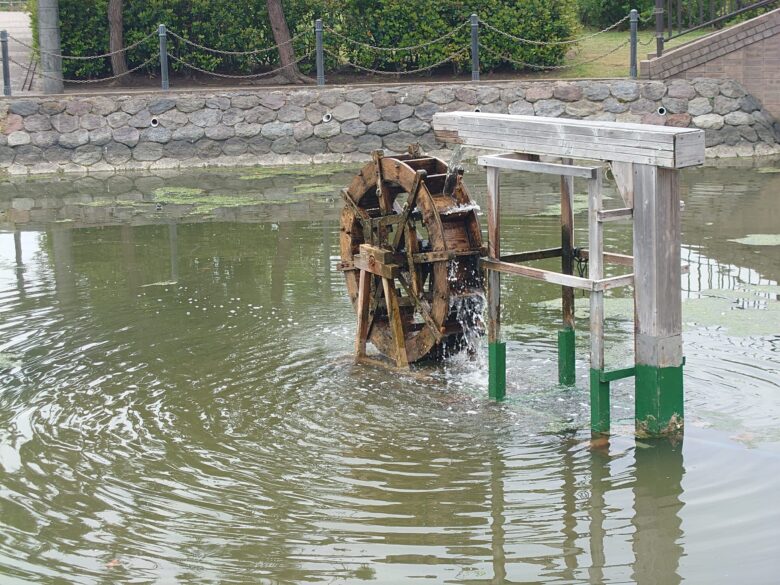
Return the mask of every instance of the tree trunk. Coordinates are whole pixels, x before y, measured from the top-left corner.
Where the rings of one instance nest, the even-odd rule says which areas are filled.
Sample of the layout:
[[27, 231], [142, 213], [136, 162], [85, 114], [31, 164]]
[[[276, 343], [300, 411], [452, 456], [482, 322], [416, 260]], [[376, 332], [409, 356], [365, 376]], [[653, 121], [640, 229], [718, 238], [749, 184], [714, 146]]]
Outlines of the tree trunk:
[[281, 64], [284, 68], [279, 75], [291, 83], [313, 83], [312, 79], [300, 73], [296, 63], [296, 58], [294, 48], [290, 41], [291, 37], [284, 13], [281, 0], [267, 0], [267, 8], [275, 43], [278, 47]]
[[[109, 49], [112, 53], [121, 49], [124, 47], [123, 30], [123, 15], [122, 11], [123, 5], [123, 0], [108, 0], [108, 7], [109, 39]], [[126, 73], [128, 68], [124, 51], [111, 56], [111, 60], [113, 75], [118, 75]]]

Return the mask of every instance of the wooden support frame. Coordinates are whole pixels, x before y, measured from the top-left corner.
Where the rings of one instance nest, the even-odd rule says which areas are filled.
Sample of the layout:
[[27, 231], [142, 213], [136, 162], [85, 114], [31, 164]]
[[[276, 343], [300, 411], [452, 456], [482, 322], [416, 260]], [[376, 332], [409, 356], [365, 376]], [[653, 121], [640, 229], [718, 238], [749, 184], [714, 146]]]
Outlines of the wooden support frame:
[[[680, 275], [685, 268], [680, 263], [680, 215], [677, 170], [704, 163], [704, 132], [698, 129], [636, 124], [470, 112], [438, 112], [433, 117], [434, 132], [439, 142], [510, 152], [480, 157], [478, 162], [487, 169], [489, 236], [497, 240], [482, 263], [493, 291], [488, 296], [491, 386], [503, 376], [503, 362], [498, 359], [500, 324], [500, 273], [513, 274], [561, 285], [564, 332], [570, 324], [573, 332], [573, 308], [567, 300], [576, 287], [590, 291], [591, 312], [591, 430], [596, 433], [609, 432], [609, 383], [634, 374], [636, 389], [636, 434], [657, 437], [682, 432], [683, 414]], [[499, 170], [503, 169], [561, 176], [561, 247], [500, 256]], [[635, 307], [635, 367], [610, 372], [605, 370], [603, 326], [605, 290], [633, 283]], [[571, 181], [576, 178], [588, 181], [588, 249], [573, 251], [573, 235], [569, 225]], [[603, 250], [604, 230], [608, 223], [619, 220], [634, 221], [632, 256]], [[571, 158], [608, 162], [625, 207], [603, 210], [601, 166], [572, 165]], [[561, 256], [561, 273], [519, 265], [523, 262]], [[571, 275], [572, 258], [589, 260], [589, 279]], [[605, 264], [633, 267], [633, 274], [605, 277]], [[561, 159], [561, 164], [538, 161], [540, 154]], [[562, 354], [559, 336], [559, 368]]]

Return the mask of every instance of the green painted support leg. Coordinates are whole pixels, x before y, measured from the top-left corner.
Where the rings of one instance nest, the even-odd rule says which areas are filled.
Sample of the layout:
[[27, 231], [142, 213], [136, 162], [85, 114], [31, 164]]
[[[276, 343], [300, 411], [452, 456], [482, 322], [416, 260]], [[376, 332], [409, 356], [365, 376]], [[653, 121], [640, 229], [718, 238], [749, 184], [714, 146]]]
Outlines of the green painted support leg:
[[596, 369], [590, 369], [590, 395], [591, 417], [591, 431], [595, 434], [601, 434], [608, 433], [610, 429], [610, 386], [609, 382], [603, 380], [603, 371]]
[[638, 436], [647, 437], [656, 437], [680, 434], [683, 430], [684, 413], [683, 408], [683, 366], [671, 367], [662, 367], [636, 364], [635, 393], [635, 416], [636, 432]]
[[506, 344], [502, 342], [489, 343], [489, 397], [498, 401], [504, 400], [506, 393]]
[[566, 328], [558, 332], [558, 368], [559, 382], [561, 385], [572, 386], [575, 384], [575, 331], [571, 328]]

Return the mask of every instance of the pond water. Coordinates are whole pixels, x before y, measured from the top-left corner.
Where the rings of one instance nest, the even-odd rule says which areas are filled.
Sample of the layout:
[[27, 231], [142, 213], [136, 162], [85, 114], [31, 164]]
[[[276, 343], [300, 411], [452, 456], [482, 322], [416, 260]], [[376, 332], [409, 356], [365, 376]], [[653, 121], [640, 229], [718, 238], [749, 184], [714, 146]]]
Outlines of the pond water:
[[[338, 191], [357, 169], [213, 170], [160, 175], [5, 180], [0, 186], [0, 580], [3, 584], [194, 583], [641, 583], [776, 584], [780, 566], [780, 251], [780, 168], [767, 162], [763, 168], [698, 168], [682, 173], [684, 278], [686, 430], [684, 441], [636, 441], [632, 435], [633, 385], [629, 380], [613, 384], [613, 435], [608, 442], [589, 443], [587, 373], [587, 299], [578, 295], [578, 385], [572, 390], [556, 385], [556, 336], [560, 288], [519, 279], [503, 278], [508, 366], [508, 401], [499, 405], [487, 400], [486, 348], [405, 373], [352, 363], [354, 318], [338, 263]], [[557, 182], [516, 174], [505, 178], [503, 248], [506, 252], [558, 245]], [[607, 298], [607, 368], [631, 364], [632, 306], [624, 291]], [[608, 225], [606, 248], [630, 253], [630, 225]], [[484, 174], [474, 167], [465, 176], [478, 203], [484, 201]]]

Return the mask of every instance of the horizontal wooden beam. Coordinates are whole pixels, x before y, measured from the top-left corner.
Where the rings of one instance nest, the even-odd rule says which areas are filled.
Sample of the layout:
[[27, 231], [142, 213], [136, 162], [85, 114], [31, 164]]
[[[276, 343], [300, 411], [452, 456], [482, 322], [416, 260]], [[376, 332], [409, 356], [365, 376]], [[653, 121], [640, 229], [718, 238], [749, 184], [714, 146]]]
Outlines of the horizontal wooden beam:
[[484, 156], [478, 157], [478, 165], [483, 166], [499, 168], [520, 171], [524, 171], [562, 176], [578, 177], [588, 179], [594, 178], [597, 171], [597, 167], [588, 167], [531, 161], [522, 159], [518, 159], [516, 153], [509, 153], [507, 154]]
[[520, 276], [568, 287], [597, 292], [620, 287], [633, 285], [634, 274], [623, 275], [596, 280], [589, 279], [521, 265], [494, 259], [483, 258], [480, 262], [483, 268], [491, 271]]
[[[608, 252], [603, 252], [604, 263], [633, 267], [633, 256]], [[578, 255], [578, 257], [584, 260], [589, 260], [589, 251], [586, 249], [580, 249]]]
[[597, 211], [597, 217], [598, 221], [603, 222], [631, 219], [633, 218], [633, 208], [621, 208], [617, 209]]
[[539, 155], [644, 164], [667, 168], [683, 168], [704, 163], [704, 132], [698, 129], [626, 123], [470, 112], [439, 112], [434, 115], [433, 124], [435, 135], [439, 141], [474, 147], [488, 148]]
[[505, 255], [500, 256], [500, 260], [504, 262], [513, 262], [517, 263], [545, 259], [549, 258], [562, 257], [562, 248], [558, 247], [556, 248], [550, 248]]
[[415, 263], [425, 263], [447, 261], [454, 259], [458, 257], [467, 256], [484, 255], [486, 251], [484, 250], [447, 250], [443, 251], [438, 251], [419, 253], [413, 254], [412, 258]]

